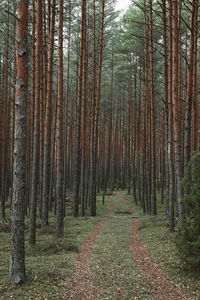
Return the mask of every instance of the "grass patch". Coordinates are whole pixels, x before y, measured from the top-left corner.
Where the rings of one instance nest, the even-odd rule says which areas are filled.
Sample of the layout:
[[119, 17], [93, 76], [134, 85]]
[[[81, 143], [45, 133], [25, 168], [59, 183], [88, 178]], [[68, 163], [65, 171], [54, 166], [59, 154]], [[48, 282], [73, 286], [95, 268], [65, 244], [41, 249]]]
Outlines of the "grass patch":
[[165, 205], [162, 205], [159, 200], [159, 196], [158, 194], [157, 211], [157, 215], [155, 216], [143, 215], [142, 211], [139, 206], [134, 205], [132, 196], [126, 196], [134, 207], [134, 211], [136, 215], [140, 216], [139, 221], [139, 235], [141, 240], [145, 246], [147, 250], [156, 262], [162, 267], [164, 271], [170, 278], [175, 284], [177, 284], [190, 295], [191, 299], [200, 299], [200, 288], [199, 284], [200, 274], [194, 271], [184, 269], [184, 267], [178, 256], [177, 250], [174, 242], [175, 234], [170, 233], [168, 226], [168, 221], [165, 214]]
[[123, 202], [121, 199], [121, 195], [123, 194], [120, 193], [116, 193], [115, 196], [111, 197], [111, 198], [114, 203], [114, 207], [115, 207], [114, 213], [117, 215], [131, 215], [131, 213], [127, 207]]
[[[97, 217], [84, 217], [74, 218], [70, 216], [65, 218], [65, 222], [64, 239], [56, 239], [55, 234], [55, 217], [51, 212], [49, 215], [49, 223], [50, 225], [45, 231], [39, 228], [37, 230], [37, 246], [30, 248], [28, 246], [28, 229], [25, 230], [26, 263], [27, 274], [32, 278], [21, 286], [13, 286], [8, 284], [9, 257], [10, 255], [10, 232], [0, 232], [0, 286], [0, 299], [4, 300], [11, 299], [27, 300], [32, 299], [36, 300], [43, 299], [65, 299], [65, 293], [66, 287], [64, 279], [72, 274], [78, 251], [81, 244], [94, 225], [105, 215], [109, 214], [109, 204], [106, 200], [104, 207], [101, 203], [101, 198], [97, 196]], [[26, 218], [26, 228], [28, 228], [28, 218]], [[41, 223], [39, 219], [37, 224]]]
[[[93, 277], [94, 291], [96, 292], [97, 298], [102, 300], [105, 299], [128, 299], [126, 300], [134, 299], [152, 299], [152, 288], [146, 279], [142, 274], [136, 263], [133, 261], [133, 257], [129, 250], [129, 243], [132, 225], [132, 218], [126, 218], [122, 215], [118, 215], [116, 218], [114, 217], [103, 225], [102, 229], [96, 240], [93, 256], [93, 263], [92, 267], [93, 271]], [[112, 197], [115, 205], [115, 211], [119, 212], [122, 211], [126, 211], [126, 207], [120, 199], [119, 195]]]
[[[114, 194], [111, 190], [108, 190], [105, 192], [105, 196], [110, 196]], [[101, 191], [96, 195], [99, 196], [103, 196], [104, 192], [102, 191]]]

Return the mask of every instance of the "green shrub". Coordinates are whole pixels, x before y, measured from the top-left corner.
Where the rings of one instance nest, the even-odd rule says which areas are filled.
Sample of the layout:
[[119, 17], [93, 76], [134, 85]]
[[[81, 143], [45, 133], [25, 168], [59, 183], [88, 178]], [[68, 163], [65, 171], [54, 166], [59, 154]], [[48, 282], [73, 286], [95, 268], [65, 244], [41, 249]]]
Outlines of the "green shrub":
[[186, 265], [196, 269], [200, 269], [200, 152], [196, 152], [192, 158], [189, 164], [187, 173], [186, 177], [182, 180], [182, 184], [185, 192], [184, 199], [185, 208], [186, 212], [186, 220], [184, 224], [180, 225], [176, 238], [175, 243], [180, 257]]

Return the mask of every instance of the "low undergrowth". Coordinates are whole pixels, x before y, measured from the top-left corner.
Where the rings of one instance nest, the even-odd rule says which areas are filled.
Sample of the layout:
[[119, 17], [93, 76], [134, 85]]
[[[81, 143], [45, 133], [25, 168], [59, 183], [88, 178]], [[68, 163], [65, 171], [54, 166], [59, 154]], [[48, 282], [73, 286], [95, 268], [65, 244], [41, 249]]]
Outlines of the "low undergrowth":
[[108, 299], [112, 300], [121, 299], [128, 299], [126, 300], [135, 299], [152, 299], [152, 288], [145, 277], [144, 277], [136, 263], [134, 262], [133, 257], [129, 250], [129, 244], [132, 225], [132, 217], [128, 214], [127, 216], [127, 208], [120, 199], [120, 195], [119, 194], [113, 197], [115, 208], [115, 216], [103, 225], [102, 229], [97, 238], [94, 249], [93, 258], [93, 282], [94, 286], [93, 288], [99, 300]]
[[168, 221], [165, 215], [165, 207], [160, 203], [158, 198], [157, 216], [143, 215], [142, 211], [139, 206], [134, 205], [132, 197], [124, 194], [124, 197], [128, 198], [130, 202], [134, 208], [135, 215], [139, 216], [139, 235], [141, 240], [145, 246], [147, 250], [156, 262], [162, 267], [164, 271], [176, 285], [178, 285], [186, 292], [190, 295], [191, 299], [200, 299], [200, 288], [199, 283], [200, 277], [200, 273], [191, 270], [185, 269], [183, 264], [180, 260], [177, 251], [174, 241], [176, 233], [173, 234], [169, 232]]
[[[79, 248], [84, 239], [91, 230], [95, 223], [99, 221], [103, 216], [108, 214], [109, 210], [109, 205], [107, 202], [103, 207], [100, 197], [97, 200], [97, 207], [98, 217], [86, 217], [74, 218], [68, 215], [65, 219], [65, 223], [64, 238], [60, 239], [55, 239], [55, 216], [50, 213], [49, 221], [50, 225], [47, 230], [37, 229], [37, 245], [31, 248], [28, 247], [28, 229], [26, 229], [25, 235], [26, 257], [26, 267], [28, 279], [23, 285], [13, 286], [8, 284], [9, 257], [10, 255], [10, 232], [0, 232], [0, 299], [4, 300], [11, 299], [23, 300], [56, 299], [65, 299], [64, 293], [66, 288], [65, 282], [65, 278], [71, 274], [73, 270]], [[26, 223], [29, 222], [27, 218]]]
[[[129, 244], [133, 217], [137, 217], [139, 222], [139, 235], [142, 242], [152, 257], [175, 284], [178, 285], [190, 295], [191, 299], [200, 299], [200, 288], [199, 284], [200, 274], [190, 270], [185, 270], [181, 262], [178, 257], [176, 247], [174, 242], [175, 234], [169, 234], [168, 222], [165, 216], [165, 207], [158, 202], [158, 212], [157, 216], [143, 215], [142, 211], [138, 206], [134, 205], [132, 196], [128, 196], [125, 192], [120, 192], [110, 197], [114, 203], [115, 211], [111, 219], [104, 224], [101, 231], [98, 235], [95, 243], [92, 261], [93, 287], [98, 299], [111, 299], [109, 300], [126, 299], [153, 299], [153, 288], [137, 266], [129, 249]], [[7, 229], [6, 232], [0, 232], [0, 299], [4, 300], [13, 299], [25, 300], [54, 299], [66, 299], [66, 285], [65, 280], [67, 276], [71, 276], [80, 246], [84, 239], [91, 230], [95, 223], [99, 221], [102, 217], [109, 214], [109, 204], [107, 200], [105, 206], [101, 205], [102, 197], [98, 196], [97, 207], [98, 217], [93, 217], [74, 218], [68, 215], [65, 219], [65, 234], [63, 239], [55, 239], [55, 216], [50, 213], [50, 226], [44, 232], [38, 225], [37, 234], [37, 245], [30, 249], [27, 242], [28, 236], [28, 226], [26, 226], [26, 232], [25, 236], [26, 244], [26, 268], [29, 280], [25, 284], [18, 286], [12, 286], [8, 284], [9, 255], [10, 255], [10, 234]], [[122, 197], [129, 200], [134, 209], [134, 215], [131, 215], [126, 206], [122, 201]], [[10, 227], [8, 222], [2, 226]]]

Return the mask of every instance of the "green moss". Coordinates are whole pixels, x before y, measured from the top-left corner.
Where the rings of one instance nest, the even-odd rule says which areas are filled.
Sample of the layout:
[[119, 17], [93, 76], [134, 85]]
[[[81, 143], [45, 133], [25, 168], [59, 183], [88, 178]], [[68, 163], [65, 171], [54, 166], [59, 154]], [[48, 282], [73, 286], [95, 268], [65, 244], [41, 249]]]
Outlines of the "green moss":
[[[55, 225], [56, 219], [53, 213], [50, 212], [49, 217], [49, 222], [50, 226], [45, 230], [42, 230], [38, 225], [37, 232], [37, 244], [33, 247], [28, 247], [28, 218], [26, 218], [25, 242], [26, 254], [26, 266], [27, 274], [29, 274], [29, 280], [22, 285], [18, 286], [13, 286], [8, 284], [9, 257], [10, 253], [10, 232], [0, 232], [0, 271], [0, 299], [4, 300], [11, 299], [27, 300], [32, 299], [36, 300], [43, 299], [60, 299], [65, 298], [64, 294], [66, 289], [65, 282], [66, 277], [71, 275], [81, 243], [94, 226], [104, 215], [108, 215], [109, 211], [109, 204], [106, 200], [104, 207], [101, 203], [101, 198], [97, 197], [97, 207], [98, 217], [83, 217], [75, 218], [66, 216], [65, 221], [64, 239], [55, 239]], [[41, 221], [37, 219], [37, 224], [41, 224]], [[7, 217], [9, 213], [7, 209]]]
[[[146, 278], [144, 277], [136, 263], [134, 262], [133, 257], [129, 249], [129, 244], [132, 225], [132, 218], [121, 215], [117, 215], [104, 224], [100, 233], [97, 237], [94, 249], [93, 258], [93, 263], [92, 267], [94, 276], [93, 281], [94, 287], [93, 287], [98, 299], [128, 299], [133, 299], [134, 295], [138, 299], [152, 299], [152, 288]], [[115, 211], [120, 212], [120, 211], [125, 212], [127, 209], [126, 205], [120, 200], [121, 196], [118, 195], [112, 198], [115, 205]]]
[[186, 270], [178, 255], [174, 240], [176, 236], [176, 233], [173, 234], [169, 232], [168, 223], [165, 213], [165, 205], [160, 204], [160, 198], [158, 193], [157, 208], [157, 215], [155, 216], [143, 215], [141, 208], [138, 206], [134, 205], [132, 197], [129, 197], [129, 201], [133, 204], [134, 208], [135, 215], [139, 216], [139, 235], [142, 242], [147, 250], [153, 258], [161, 267], [174, 283], [177, 284], [191, 296], [191, 299], [200, 299], [200, 292], [199, 281], [200, 273], [193, 270]]

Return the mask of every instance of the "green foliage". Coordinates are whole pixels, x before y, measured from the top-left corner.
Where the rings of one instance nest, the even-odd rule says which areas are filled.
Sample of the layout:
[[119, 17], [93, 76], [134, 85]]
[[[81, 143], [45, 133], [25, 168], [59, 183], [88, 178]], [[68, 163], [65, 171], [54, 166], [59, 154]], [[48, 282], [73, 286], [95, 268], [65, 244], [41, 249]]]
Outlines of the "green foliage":
[[192, 158], [188, 167], [188, 171], [185, 177], [182, 182], [185, 192], [184, 201], [187, 215], [186, 218], [186, 222], [180, 226], [179, 231], [176, 237], [175, 243], [180, 257], [184, 262], [186, 266], [191, 267], [196, 269], [200, 269], [200, 167], [199, 169], [200, 161], [200, 152], [196, 152]]

